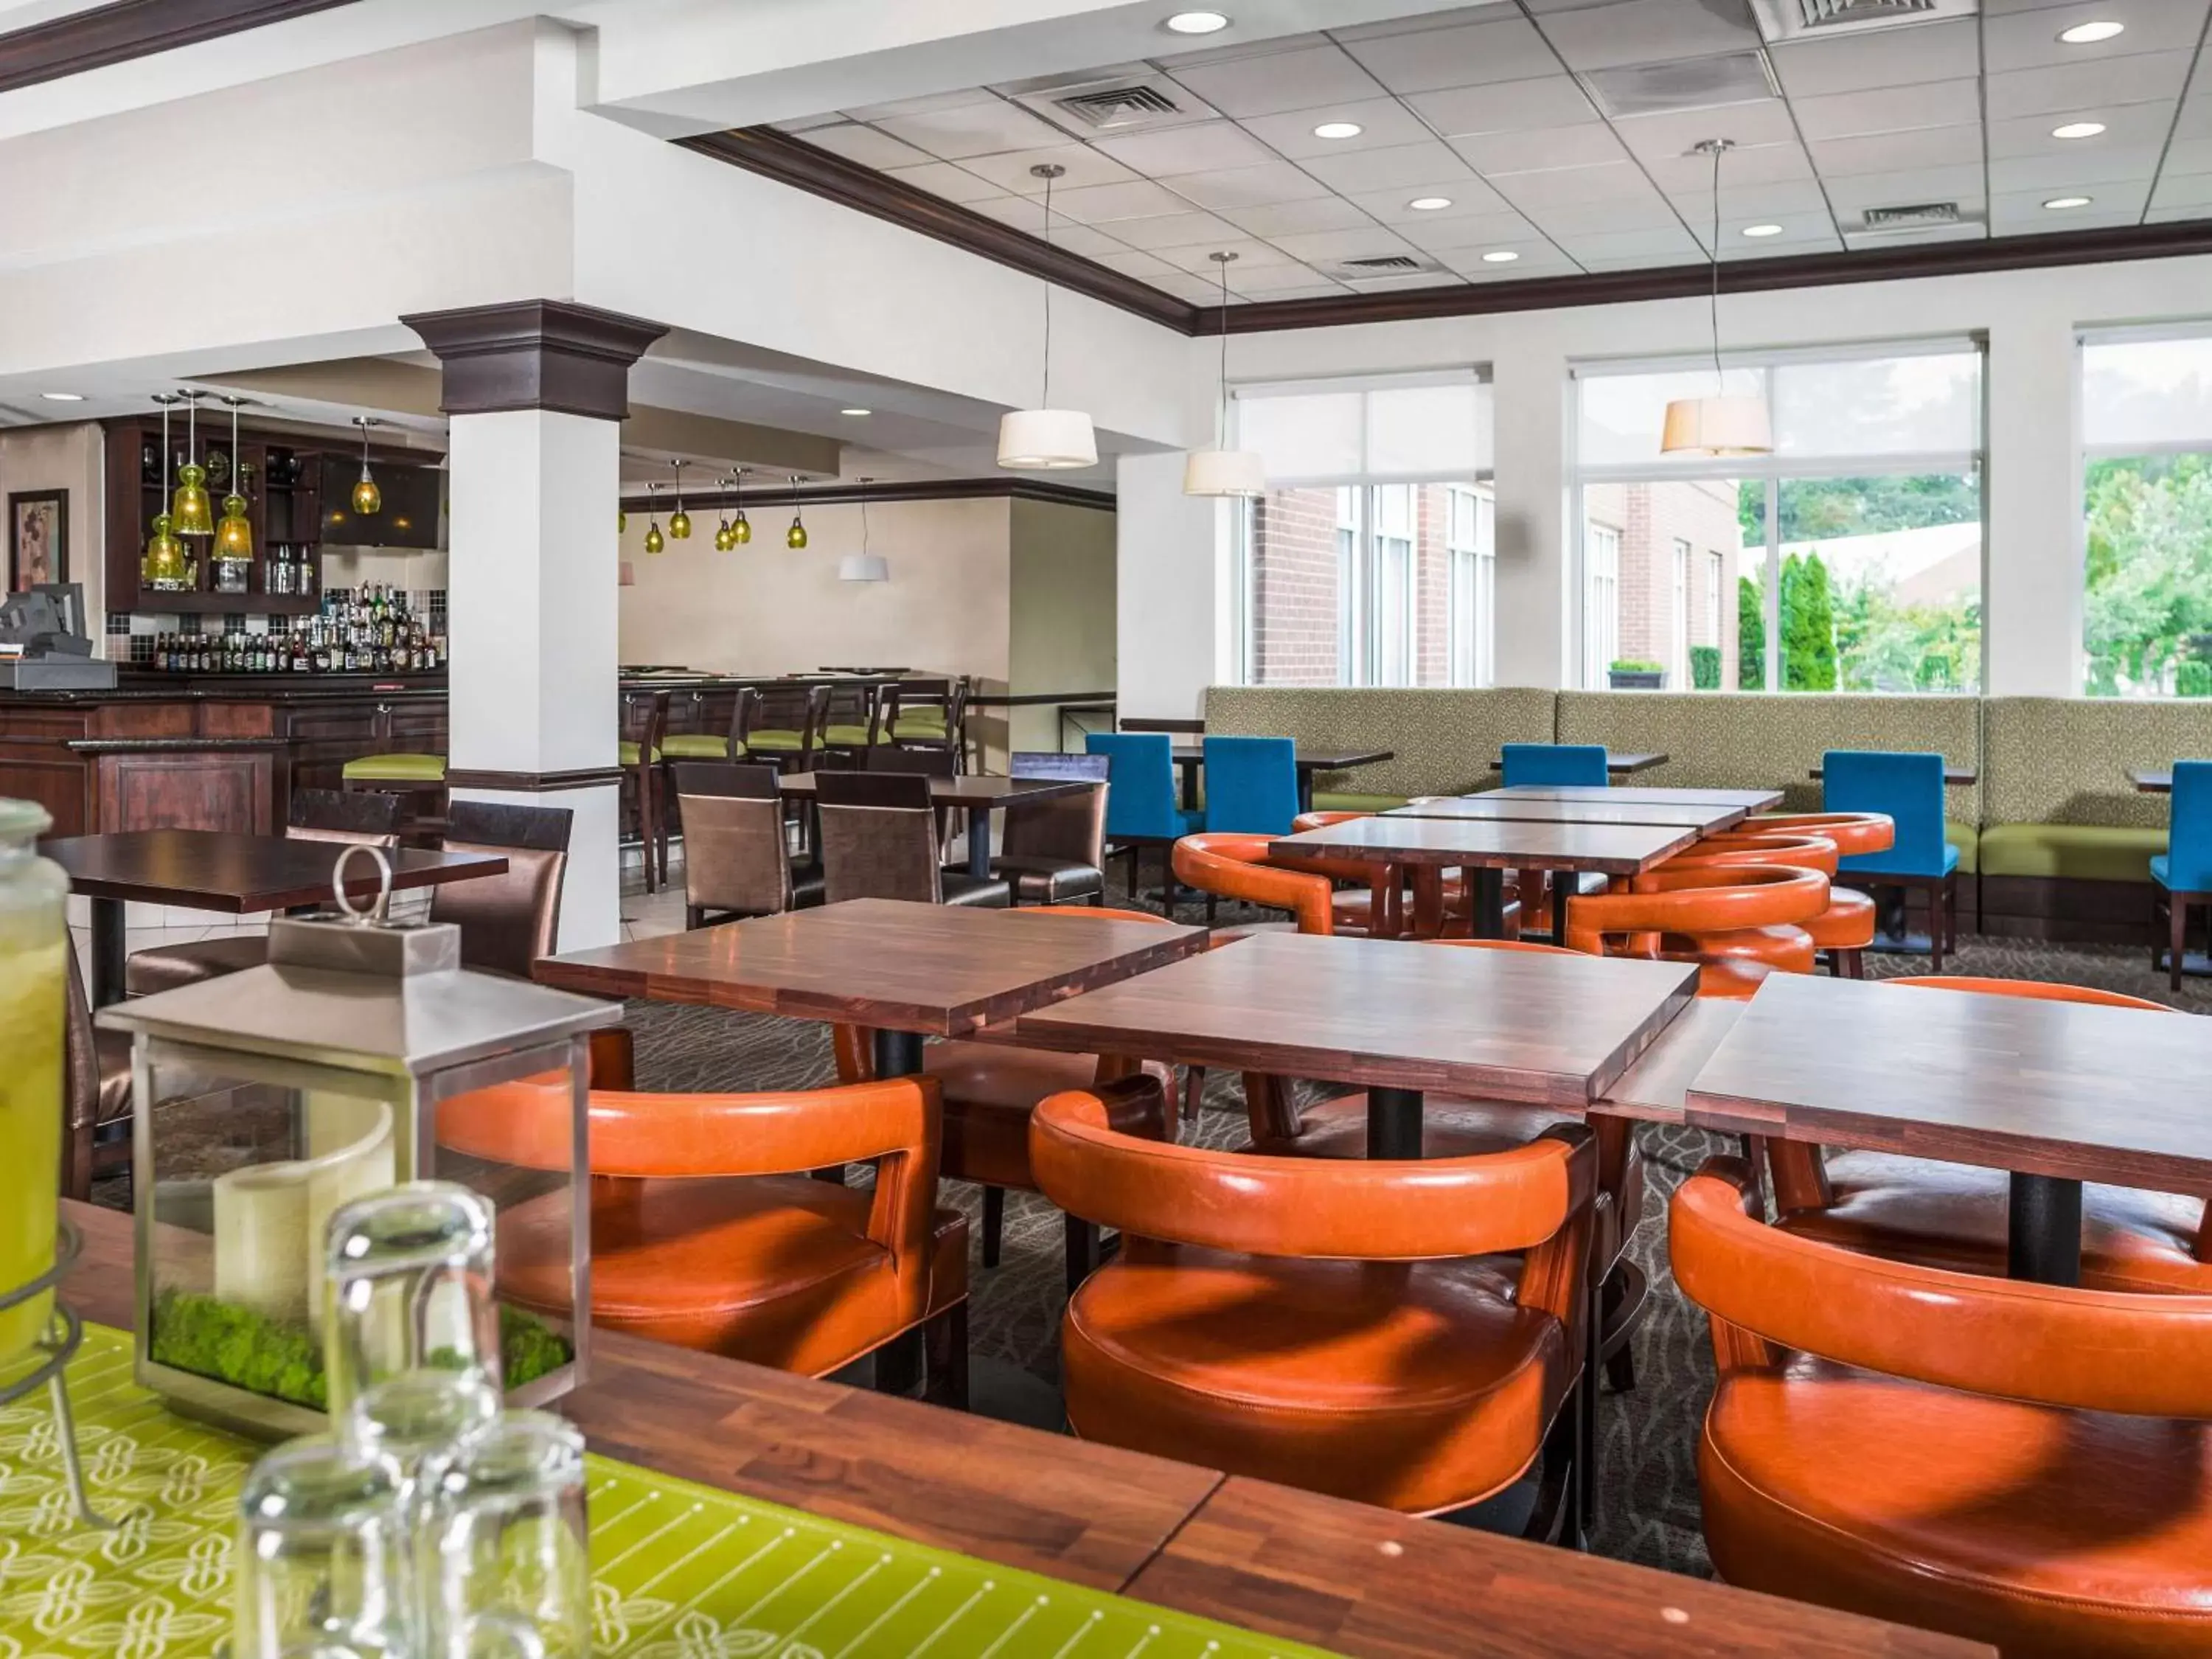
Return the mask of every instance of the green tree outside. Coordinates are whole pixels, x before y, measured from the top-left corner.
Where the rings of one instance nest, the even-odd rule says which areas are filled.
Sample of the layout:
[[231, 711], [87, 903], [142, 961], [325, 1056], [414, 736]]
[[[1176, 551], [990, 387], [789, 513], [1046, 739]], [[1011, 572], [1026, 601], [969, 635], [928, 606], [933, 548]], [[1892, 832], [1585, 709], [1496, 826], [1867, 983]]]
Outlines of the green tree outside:
[[2092, 696], [2212, 695], [2212, 678], [2200, 672], [2212, 653], [2212, 456], [2185, 455], [2093, 461], [2086, 474], [2087, 549], [2084, 629], [2087, 689]]
[[1807, 555], [1790, 555], [1784, 560], [1781, 579], [1782, 682], [1784, 690], [1824, 691], [1838, 689], [1838, 665], [1834, 610], [1827, 568], [1816, 551]]
[[1739, 612], [1739, 667], [1736, 690], [1759, 690], [1765, 688], [1765, 629], [1762, 592], [1759, 583], [1751, 576], [1740, 576], [1738, 586]]

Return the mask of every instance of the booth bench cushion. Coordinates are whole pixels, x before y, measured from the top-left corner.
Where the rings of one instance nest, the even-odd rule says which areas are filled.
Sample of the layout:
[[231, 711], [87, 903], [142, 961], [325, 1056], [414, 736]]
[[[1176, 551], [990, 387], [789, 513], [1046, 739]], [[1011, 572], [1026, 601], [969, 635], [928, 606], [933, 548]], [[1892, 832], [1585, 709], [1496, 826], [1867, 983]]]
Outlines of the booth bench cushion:
[[1208, 688], [1204, 708], [1207, 734], [1285, 735], [1306, 746], [1370, 745], [1392, 750], [1393, 759], [1356, 769], [1314, 775], [1315, 800], [1387, 797], [1394, 805], [1414, 795], [1452, 794], [1492, 787], [1498, 780], [1490, 769], [1505, 742], [1550, 742], [1553, 736], [1554, 692], [1533, 688], [1461, 689], [1356, 688], [1215, 685]]
[[2147, 882], [2150, 858], [2165, 854], [2168, 840], [2165, 830], [2094, 825], [2014, 823], [1993, 825], [1981, 833], [1980, 869], [1984, 874], [2086, 880]]

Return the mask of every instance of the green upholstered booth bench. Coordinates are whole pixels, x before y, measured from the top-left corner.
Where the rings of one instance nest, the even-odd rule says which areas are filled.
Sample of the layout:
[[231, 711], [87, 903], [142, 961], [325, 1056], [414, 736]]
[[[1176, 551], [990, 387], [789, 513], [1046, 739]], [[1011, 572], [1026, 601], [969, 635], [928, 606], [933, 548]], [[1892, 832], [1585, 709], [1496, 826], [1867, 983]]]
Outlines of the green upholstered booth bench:
[[1372, 745], [1393, 750], [1392, 760], [1344, 772], [1316, 774], [1315, 807], [1328, 810], [1384, 810], [1418, 795], [1459, 793], [1495, 786], [1498, 779], [1489, 769], [1505, 742], [1551, 742], [1556, 693], [1538, 689], [1404, 689], [1216, 685], [1205, 694], [1206, 731], [1210, 734], [1286, 735], [1303, 745]]

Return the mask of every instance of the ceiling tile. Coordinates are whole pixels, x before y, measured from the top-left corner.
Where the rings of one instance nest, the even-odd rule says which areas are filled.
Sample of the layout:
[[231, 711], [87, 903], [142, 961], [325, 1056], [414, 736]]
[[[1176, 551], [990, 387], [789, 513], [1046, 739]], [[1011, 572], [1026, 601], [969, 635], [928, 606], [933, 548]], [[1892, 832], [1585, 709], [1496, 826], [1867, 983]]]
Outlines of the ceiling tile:
[[2090, 228], [2114, 222], [2134, 222], [2139, 220], [2153, 197], [2148, 179], [2101, 185], [2064, 194], [2090, 196], [2090, 203], [2081, 209], [2049, 210], [2043, 204], [2057, 198], [2050, 189], [1998, 192], [1990, 198], [1989, 215], [1993, 232], [2002, 234], [2029, 229], [2039, 231]]
[[1564, 127], [1467, 137], [1452, 141], [1452, 149], [1485, 175], [1592, 165], [1627, 160], [1627, 153], [1604, 123], [1595, 123]]
[[1253, 297], [1271, 301], [1319, 298], [1342, 297], [1347, 290], [1340, 284], [1324, 282], [1313, 286], [1271, 291]]
[[1301, 264], [1286, 260], [1273, 264], [1248, 267], [1241, 262], [1228, 268], [1228, 283], [1232, 293], [1272, 298], [1285, 291], [1304, 291], [1318, 288], [1331, 291], [1338, 291], [1320, 273]]
[[[2158, 146], [2166, 141], [2176, 107], [2170, 103], [2093, 106], [1987, 123], [1988, 152], [1991, 158]], [[2106, 131], [2093, 138], [2069, 140], [2052, 137], [2054, 127], [2073, 120], [2104, 123]]]
[[[1539, 240], [1522, 243], [1467, 248], [1440, 255], [1453, 270], [1485, 282], [1573, 273], [1577, 268], [1575, 262], [1565, 252], [1549, 242]], [[1488, 252], [1515, 252], [1518, 257], [1511, 262], [1496, 263], [1486, 260], [1483, 256]]]
[[1211, 257], [1215, 252], [1233, 252], [1238, 256], [1232, 270], [1244, 270], [1290, 263], [1291, 256], [1272, 245], [1250, 239], [1231, 237], [1200, 243], [1152, 250], [1158, 258], [1172, 266], [1214, 281], [1217, 270]]
[[930, 162], [917, 166], [888, 170], [888, 176], [953, 202], [971, 203], [1006, 193], [965, 169], [949, 162]]
[[1231, 120], [1215, 119], [1154, 131], [1093, 139], [1092, 147], [1139, 173], [1155, 178], [1254, 166], [1278, 160], [1267, 148]]
[[[1830, 196], [1816, 180], [1805, 180], [1784, 183], [1739, 186], [1724, 185], [1720, 197], [1723, 216], [1757, 219], [1809, 213], [1827, 214], [1831, 204]], [[1708, 228], [1713, 217], [1713, 196], [1710, 191], [1669, 192], [1668, 200], [1690, 224]]]
[[1672, 229], [1653, 229], [1604, 233], [1578, 237], [1559, 237], [1561, 249], [1579, 264], [1592, 259], [1643, 261], [1659, 257], [1686, 254], [1699, 258], [1704, 258], [1700, 244], [1679, 226]]
[[1017, 149], [1048, 148], [1067, 143], [1067, 135], [1018, 106], [992, 96], [986, 101], [922, 113], [890, 118], [877, 122], [881, 130], [940, 159], [957, 160]]
[[1989, 117], [1993, 121], [2098, 106], [2155, 102], [2171, 103], [2181, 96], [2191, 62], [2185, 52], [2105, 58], [1992, 75], [1987, 78]]
[[1145, 180], [1054, 191], [1054, 210], [1081, 222], [1099, 223], [1124, 219], [1181, 213], [1188, 207], [1184, 199], [1158, 184]]
[[[1986, 70], [1993, 75], [2046, 64], [2085, 63], [2108, 58], [2194, 49], [2208, 12], [2205, 0], [2082, 0], [2077, 3], [2027, 9], [1987, 4], [1982, 27]], [[2061, 31], [2090, 20], [2124, 21], [2125, 33], [2106, 42], [2087, 46], [2070, 46], [2057, 40]]]
[[1091, 227], [1068, 222], [1054, 212], [1051, 240], [1053, 246], [1089, 258], [1125, 250], [1126, 245], [1116, 237]]
[[2153, 208], [2144, 216], [2144, 222], [2149, 223], [2161, 223], [2197, 221], [2212, 218], [2212, 206], [2192, 204]]
[[1343, 259], [1411, 254], [1417, 250], [1391, 231], [1377, 227], [1336, 231], [1285, 234], [1270, 239], [1277, 247], [1295, 258], [1310, 263], [1335, 263]]
[[1013, 151], [969, 158], [962, 163], [965, 169], [1010, 193], [1029, 196], [1042, 196], [1048, 181], [1034, 175], [1030, 169], [1038, 165], [1056, 165], [1066, 168], [1064, 175], [1050, 181], [1055, 204], [1068, 192], [1093, 186], [1129, 183], [1137, 178], [1129, 169], [1081, 143], [1066, 143], [1044, 149]]
[[2162, 171], [2165, 174], [2190, 174], [2212, 173], [2212, 137], [2176, 138], [2165, 150]]
[[1842, 237], [1832, 228], [1823, 233], [1793, 239], [1786, 237], [1763, 241], [1723, 241], [1720, 258], [1723, 264], [1744, 260], [1845, 251]]
[[[1703, 140], [1727, 137], [1743, 151], [1763, 146], [1796, 143], [1798, 137], [1786, 102], [1777, 98], [1715, 109], [1680, 112], [1618, 120], [1614, 129], [1631, 152], [1641, 160], [1657, 161], [1688, 156]], [[1735, 152], [1723, 161], [1724, 179]]]
[[[1433, 222], [1440, 219], [1510, 210], [1498, 192], [1478, 179], [1462, 177], [1455, 179], [1395, 186], [1383, 191], [1352, 192], [1348, 198], [1379, 222], [1392, 224]], [[1408, 205], [1413, 200], [1443, 198], [1451, 204], [1443, 210], [1416, 210]]]
[[2172, 134], [2176, 140], [2212, 137], [2212, 95], [2208, 95], [2208, 83], [2212, 83], [2212, 71], [2199, 76], [2195, 84], [2196, 95], [2183, 103]]
[[927, 163], [931, 158], [927, 153], [870, 126], [848, 122], [809, 129], [804, 135], [804, 142], [867, 167], [881, 169]]
[[2161, 177], [2149, 199], [2153, 211], [2173, 208], [2212, 209], [2212, 173]]
[[979, 88], [921, 96], [854, 108], [844, 112], [853, 119], [871, 122], [904, 116], [933, 113], [966, 106], [1000, 101], [987, 89]]
[[1552, 76], [1413, 95], [1407, 101], [1415, 112], [1437, 132], [1448, 137], [1571, 126], [1589, 122], [1597, 114], [1579, 86], [1570, 76]]
[[1809, 146], [1813, 163], [1824, 178], [1868, 173], [1893, 173], [1941, 167], [1978, 165], [1983, 158], [1982, 132], [1975, 127], [1948, 127], [1899, 134], [1875, 135], [1817, 142]]
[[[1382, 97], [1248, 118], [1243, 124], [1250, 134], [1282, 155], [1297, 160], [1346, 154], [1414, 143], [1432, 136], [1404, 105], [1391, 98]], [[1317, 137], [1313, 130], [1321, 124], [1340, 121], [1358, 124], [1363, 131], [1351, 138], [1329, 139]]]
[[1558, 237], [1595, 234], [1618, 231], [1650, 230], [1681, 227], [1683, 216], [1667, 199], [1655, 193], [1647, 198], [1580, 204], [1534, 204], [1528, 208], [1527, 216], [1543, 234]]
[[2152, 179], [2157, 173], [2160, 151], [2154, 146], [2119, 149], [2085, 149], [2023, 157], [1993, 158], [1988, 167], [1990, 189], [2001, 191], [2050, 187], [2066, 188], [2097, 183]]
[[1039, 200], [1023, 197], [1001, 196], [967, 204], [974, 211], [1033, 235], [1041, 236], [1046, 222], [1046, 212]]
[[1902, 232], [1862, 233], [1845, 236], [1845, 247], [1851, 249], [1881, 249], [1942, 242], [1978, 241], [1987, 239], [1987, 228], [1979, 222], [1930, 228]]
[[1428, 183], [1472, 172], [1448, 146], [1433, 140], [1425, 143], [1307, 159], [1302, 163], [1305, 170], [1342, 193]]
[[1626, 162], [1604, 166], [1508, 175], [1493, 181], [1501, 194], [1526, 213], [1547, 206], [1660, 199], [1641, 169]]
[[1982, 118], [1980, 82], [1970, 78], [1796, 99], [1791, 102], [1802, 137], [1809, 141], [1978, 123]]
[[1432, 252], [1472, 246], [1514, 245], [1540, 240], [1544, 234], [1523, 216], [1509, 211], [1445, 220], [1433, 224], [1400, 224], [1391, 228], [1418, 248]]
[[1108, 232], [1133, 248], [1150, 250], [1209, 242], [1219, 246], [1240, 236], [1235, 227], [1212, 215], [1198, 212], [1179, 212], [1168, 215], [1113, 221]]
[[1590, 258], [1579, 261], [1583, 270], [1592, 274], [1666, 267], [1705, 266], [1710, 263], [1702, 251], [1662, 256], [1643, 256], [1623, 258]]
[[[1745, 252], [1772, 252], [1786, 246], [1794, 248], [1808, 242], [1832, 242], [1837, 240], [1838, 232], [1833, 221], [1826, 211], [1791, 216], [1757, 216], [1723, 212], [1719, 245], [1723, 257]], [[1699, 246], [1710, 246], [1711, 222], [1692, 222], [1691, 230]], [[1747, 228], [1765, 224], [1779, 225], [1778, 234], [1752, 239], [1742, 234]]]
[[1262, 165], [1176, 176], [1164, 181], [1178, 194], [1201, 207], [1218, 210], [1232, 208], [1249, 208], [1321, 198], [1328, 194], [1328, 186], [1289, 161], [1273, 161]]
[[1979, 165], [1868, 173], [1828, 179], [1824, 188], [1832, 206], [1840, 212], [1870, 206], [1922, 201], [1953, 200], [1970, 194], [1978, 200], [1984, 189], [1987, 177]]
[[1556, 73], [1558, 59], [1533, 25], [1515, 16], [1492, 21], [1347, 43], [1346, 49], [1388, 89], [1401, 94], [1488, 83]]
[[1304, 49], [1176, 69], [1174, 77], [1225, 115], [1242, 118], [1377, 97], [1384, 90], [1355, 60], [1334, 44], [1325, 43]]
[[1219, 303], [1218, 283], [1180, 271], [1171, 270], [1164, 275], [1146, 278], [1150, 285], [1193, 304], [1208, 305]]
[[1329, 44], [1328, 37], [1316, 31], [1302, 33], [1244, 40], [1231, 39], [1226, 43], [1177, 53], [1154, 54], [1152, 61], [1176, 71], [1186, 67], [1228, 63], [1252, 58], [1301, 52]]
[[1352, 228], [1372, 222], [1364, 213], [1341, 198], [1328, 196], [1315, 199], [1244, 208], [1222, 207], [1218, 215], [1250, 235], [1270, 238], [1284, 234]]
[[1331, 37], [1347, 46], [1366, 41], [1498, 19], [1519, 17], [1515, 0], [1469, 0], [1469, 3], [1456, 7], [1449, 6], [1369, 22], [1352, 24], [1331, 28]]
[[1828, 40], [1778, 45], [1769, 49], [1769, 55], [1787, 94], [1794, 100], [1978, 76], [1980, 69], [1979, 29], [1975, 21], [1967, 19], [1901, 29], [1847, 33]]
[[838, 124], [843, 118], [836, 112], [775, 121], [769, 124], [775, 130], [796, 135], [817, 127]]
[[1540, 27], [1571, 69], [1584, 70], [1710, 55], [1759, 47], [1761, 41], [1743, 0], [1626, 0], [1622, 3], [1553, 13], [1547, 9], [1539, 17]]
[[[1802, 147], [1793, 137], [1789, 142], [1759, 145], [1729, 151], [1723, 160], [1723, 188], [1806, 179], [1814, 177], [1814, 168]], [[1664, 190], [1710, 190], [1713, 171], [1710, 157], [1694, 155], [1643, 158], [1644, 167], [1656, 184]]]
[[1425, 272], [1373, 277], [1347, 279], [1346, 285], [1355, 291], [1368, 294], [1381, 294], [1412, 289], [1462, 286], [1462, 279], [1453, 272]]
[[1127, 275], [1148, 278], [1173, 271], [1176, 268], [1154, 254], [1138, 250], [1124, 249], [1089, 256], [1097, 263]]

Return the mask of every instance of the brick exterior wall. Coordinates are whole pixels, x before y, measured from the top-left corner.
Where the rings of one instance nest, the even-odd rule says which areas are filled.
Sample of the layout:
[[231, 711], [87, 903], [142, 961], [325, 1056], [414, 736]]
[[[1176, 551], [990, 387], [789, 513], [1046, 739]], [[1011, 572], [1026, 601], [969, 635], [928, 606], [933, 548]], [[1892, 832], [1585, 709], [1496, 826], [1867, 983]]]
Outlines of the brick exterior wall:
[[[1591, 484], [1583, 490], [1587, 520], [1620, 531], [1618, 657], [1658, 661], [1674, 670], [1674, 558], [1677, 540], [1689, 544], [1686, 643], [1721, 647], [1722, 690], [1736, 690], [1736, 580], [1745, 563], [1736, 508], [1737, 486], [1729, 480]], [[1707, 591], [1710, 561], [1717, 554], [1721, 562], [1718, 615], [1714, 615]], [[1687, 682], [1670, 673], [1668, 689], [1688, 690]]]

